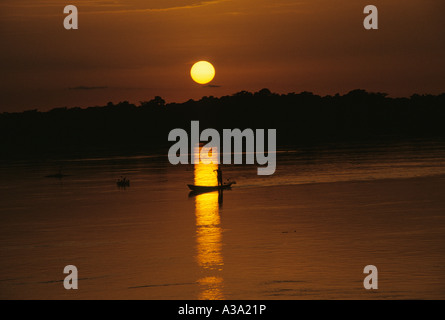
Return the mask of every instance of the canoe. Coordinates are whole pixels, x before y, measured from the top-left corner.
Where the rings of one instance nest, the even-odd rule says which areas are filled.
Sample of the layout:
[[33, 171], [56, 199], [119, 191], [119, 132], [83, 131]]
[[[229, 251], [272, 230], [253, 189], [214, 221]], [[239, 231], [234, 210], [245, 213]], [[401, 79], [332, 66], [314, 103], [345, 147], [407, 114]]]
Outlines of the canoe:
[[47, 175], [44, 177], [49, 178], [58, 178], [60, 179], [64, 177], [67, 177], [68, 175], [57, 173], [59, 174]]
[[128, 180], [122, 181], [124, 180], [120, 180], [116, 182], [117, 186], [122, 187], [129, 187], [130, 185], [130, 181]]
[[221, 190], [225, 190], [230, 189], [233, 184], [235, 184], [235, 182], [231, 182], [220, 186], [202, 186], [192, 185], [188, 184], [189, 189], [195, 192], [208, 192]]

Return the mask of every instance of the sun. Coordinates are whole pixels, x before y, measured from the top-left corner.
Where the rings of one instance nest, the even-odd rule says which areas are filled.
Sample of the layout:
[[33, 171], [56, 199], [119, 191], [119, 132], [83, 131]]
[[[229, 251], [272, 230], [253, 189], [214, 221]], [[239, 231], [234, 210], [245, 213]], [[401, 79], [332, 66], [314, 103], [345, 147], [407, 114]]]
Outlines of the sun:
[[212, 64], [206, 61], [200, 61], [195, 63], [192, 67], [190, 72], [192, 79], [196, 82], [200, 84], [204, 84], [208, 83], [212, 81], [215, 75], [215, 69]]

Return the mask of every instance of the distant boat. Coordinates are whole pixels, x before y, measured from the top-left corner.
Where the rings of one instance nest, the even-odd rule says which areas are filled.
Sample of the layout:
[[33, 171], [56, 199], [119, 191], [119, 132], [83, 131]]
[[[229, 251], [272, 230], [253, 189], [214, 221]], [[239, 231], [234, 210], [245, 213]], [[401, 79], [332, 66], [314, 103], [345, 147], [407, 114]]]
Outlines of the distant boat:
[[129, 187], [130, 185], [130, 181], [128, 179], [124, 178], [125, 179], [121, 179], [116, 182], [117, 186], [120, 187]]
[[225, 184], [224, 184], [221, 186], [201, 186], [188, 184], [189, 189], [195, 192], [203, 193], [208, 192], [223, 190], [231, 189], [232, 184], [236, 184], [236, 182], [230, 182]]
[[58, 174], [54, 174], [45, 176], [47, 178], [57, 178], [61, 179], [61, 178], [69, 176], [70, 175], [66, 175], [61, 173], [56, 173]]

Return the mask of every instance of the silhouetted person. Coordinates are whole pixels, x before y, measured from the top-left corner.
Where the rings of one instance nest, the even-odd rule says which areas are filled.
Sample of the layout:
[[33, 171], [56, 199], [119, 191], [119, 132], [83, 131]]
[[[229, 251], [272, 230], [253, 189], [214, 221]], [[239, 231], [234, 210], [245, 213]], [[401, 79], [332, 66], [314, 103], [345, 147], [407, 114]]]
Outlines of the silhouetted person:
[[221, 168], [217, 167], [219, 168], [216, 170], [214, 170], [214, 172], [216, 171], [217, 173], [218, 186], [222, 186], [223, 184], [222, 172]]

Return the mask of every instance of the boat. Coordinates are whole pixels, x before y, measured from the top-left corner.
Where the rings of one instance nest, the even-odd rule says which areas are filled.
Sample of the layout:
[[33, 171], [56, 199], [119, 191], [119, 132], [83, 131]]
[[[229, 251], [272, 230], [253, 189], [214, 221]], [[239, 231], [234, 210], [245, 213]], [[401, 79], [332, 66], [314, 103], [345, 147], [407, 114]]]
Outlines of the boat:
[[45, 178], [56, 178], [61, 179], [65, 177], [67, 177], [70, 175], [63, 174], [62, 171], [62, 167], [59, 167], [59, 169], [57, 173], [53, 174], [46, 175]]
[[62, 174], [60, 173], [56, 173], [58, 174], [47, 175], [44, 177], [49, 178], [57, 178], [59, 179], [69, 176], [69, 175]]
[[129, 187], [130, 185], [130, 181], [128, 179], [124, 178], [125, 179], [119, 179], [116, 183], [118, 187]]
[[223, 190], [231, 189], [232, 185], [237, 183], [235, 182], [228, 182], [230, 183], [226, 183], [220, 186], [201, 186], [188, 184], [189, 189], [193, 191], [193, 192], [197, 192], [201, 193], [208, 192]]

